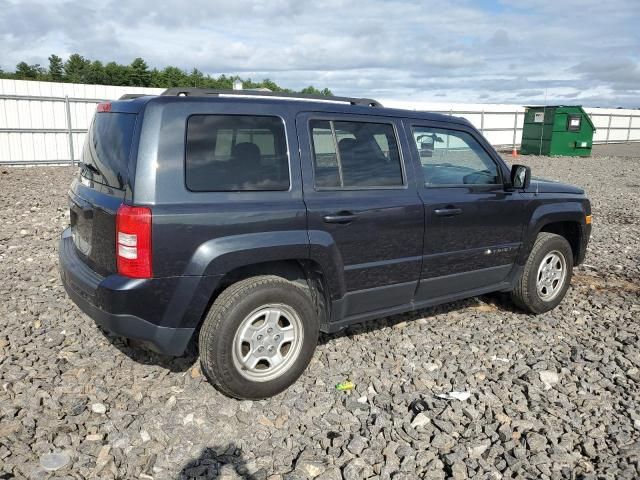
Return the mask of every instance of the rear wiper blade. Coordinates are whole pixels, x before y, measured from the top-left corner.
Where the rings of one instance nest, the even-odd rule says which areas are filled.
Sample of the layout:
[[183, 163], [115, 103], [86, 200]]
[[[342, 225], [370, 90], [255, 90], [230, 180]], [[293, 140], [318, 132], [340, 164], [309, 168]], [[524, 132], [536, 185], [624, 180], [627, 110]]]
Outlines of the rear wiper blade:
[[94, 165], [83, 162], [79, 162], [80, 167], [83, 168], [84, 168], [95, 174], [103, 176], [99, 169], [95, 166]]

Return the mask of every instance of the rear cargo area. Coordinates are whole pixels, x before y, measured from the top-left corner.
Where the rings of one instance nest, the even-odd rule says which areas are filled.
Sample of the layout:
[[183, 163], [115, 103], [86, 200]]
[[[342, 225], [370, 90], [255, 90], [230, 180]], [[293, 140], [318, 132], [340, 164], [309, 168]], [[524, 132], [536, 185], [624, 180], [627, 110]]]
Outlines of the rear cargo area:
[[78, 254], [92, 268], [104, 275], [116, 272], [115, 230], [117, 209], [124, 201], [130, 188], [129, 177], [131, 161], [131, 148], [137, 114], [106, 111], [97, 111], [86, 138], [82, 153], [79, 175], [73, 181], [69, 193], [70, 222], [73, 240]]

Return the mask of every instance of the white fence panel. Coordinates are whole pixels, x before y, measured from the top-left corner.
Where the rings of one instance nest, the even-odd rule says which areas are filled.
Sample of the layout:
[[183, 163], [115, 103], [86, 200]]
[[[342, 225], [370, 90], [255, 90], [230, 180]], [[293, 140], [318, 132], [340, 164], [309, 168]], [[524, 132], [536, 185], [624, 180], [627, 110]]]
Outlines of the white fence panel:
[[97, 103], [101, 100], [116, 99], [126, 93], [139, 93], [158, 94], [164, 90], [156, 88], [125, 87], [45, 82], [0, 79], [0, 164], [65, 163], [72, 162], [70, 143], [73, 150], [73, 160], [78, 160], [83, 146], [85, 134], [93, 117]]
[[[164, 89], [157, 88], [127, 87], [76, 84], [0, 79], [0, 164], [68, 163], [79, 159], [84, 141], [85, 133], [95, 112], [96, 104], [101, 100], [116, 99], [127, 93], [160, 94]], [[491, 144], [497, 147], [511, 148], [519, 146], [521, 140], [525, 107], [513, 105], [483, 104], [451, 104], [402, 101], [381, 99], [382, 104], [389, 107], [435, 112], [467, 118], [477, 128], [482, 132]], [[640, 141], [640, 110], [585, 108], [596, 128], [594, 143]]]

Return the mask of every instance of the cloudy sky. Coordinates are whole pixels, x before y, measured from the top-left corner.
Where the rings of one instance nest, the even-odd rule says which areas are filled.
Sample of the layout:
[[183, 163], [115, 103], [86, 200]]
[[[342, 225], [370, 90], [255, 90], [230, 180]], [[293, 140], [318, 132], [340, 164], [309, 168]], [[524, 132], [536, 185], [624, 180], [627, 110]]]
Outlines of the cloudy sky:
[[150, 65], [161, 68], [169, 64], [188, 69], [195, 67], [209, 74], [237, 74], [255, 79], [271, 78], [281, 85], [297, 89], [309, 85], [331, 88], [335, 94], [406, 100], [527, 104], [547, 102], [579, 103], [590, 106], [617, 106], [640, 107], [640, 0], [422, 0], [327, 0], [238, 0], [226, 1], [204, 0], [116, 0], [71, 2], [54, 0], [0, 0], [1, 68], [12, 71], [19, 60], [46, 65], [51, 52], [65, 58], [75, 51], [88, 58], [127, 63], [139, 55]]

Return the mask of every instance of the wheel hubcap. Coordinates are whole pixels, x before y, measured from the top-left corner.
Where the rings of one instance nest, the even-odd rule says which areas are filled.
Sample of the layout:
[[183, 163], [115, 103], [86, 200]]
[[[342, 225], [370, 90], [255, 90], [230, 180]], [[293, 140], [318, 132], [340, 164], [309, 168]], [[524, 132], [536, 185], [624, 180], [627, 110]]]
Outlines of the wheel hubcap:
[[270, 304], [259, 308], [247, 316], [240, 325], [234, 338], [233, 355], [234, 365], [242, 376], [252, 381], [267, 381], [275, 379], [285, 373], [296, 360], [302, 347], [303, 331], [302, 321], [298, 315], [291, 307], [281, 304]]
[[567, 273], [566, 260], [563, 254], [557, 251], [552, 251], [544, 257], [538, 269], [536, 285], [539, 297], [544, 301], [551, 301], [559, 294], [563, 287], [565, 282]]

